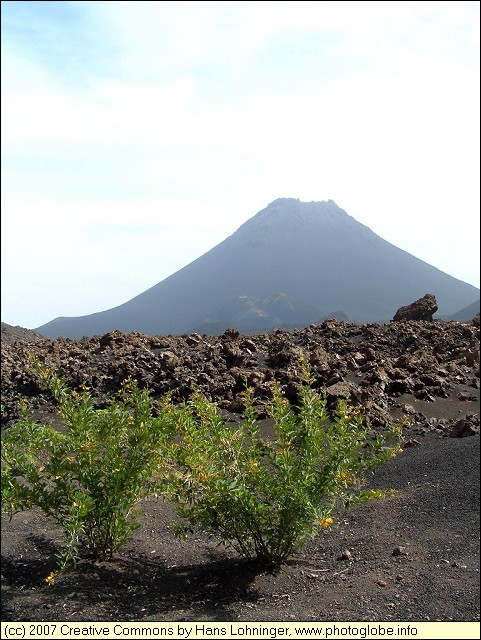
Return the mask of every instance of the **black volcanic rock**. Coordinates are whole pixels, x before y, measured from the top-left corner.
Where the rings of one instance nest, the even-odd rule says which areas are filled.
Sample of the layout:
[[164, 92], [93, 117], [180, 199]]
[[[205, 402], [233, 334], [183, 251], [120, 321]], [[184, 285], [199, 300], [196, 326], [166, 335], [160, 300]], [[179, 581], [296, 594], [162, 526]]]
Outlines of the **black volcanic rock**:
[[479, 324], [440, 321], [407, 321], [364, 325], [328, 320], [320, 324], [290, 331], [282, 329], [246, 336], [231, 328], [216, 337], [194, 333], [182, 336], [150, 336], [137, 332], [126, 334], [118, 331], [79, 340], [63, 339], [18, 340], [18, 328], [4, 326], [1, 354], [2, 428], [20, 416], [23, 395], [39, 419], [57, 419], [51, 394], [42, 389], [39, 375], [33, 364], [32, 356], [58, 372], [72, 389], [83, 384], [90, 388], [95, 408], [105, 407], [118, 392], [126, 378], [131, 377], [142, 387], [149, 387], [156, 402], [167, 393], [176, 404], [187, 400], [197, 390], [216, 403], [222, 411], [237, 414], [243, 411], [243, 395], [246, 384], [252, 388], [256, 410], [265, 418], [267, 404], [272, 398], [274, 385], [279, 385], [290, 401], [298, 402], [301, 355], [309, 362], [315, 388], [326, 390], [329, 410], [333, 410], [340, 399], [347, 397], [366, 414], [373, 429], [383, 429], [404, 414], [408, 414], [410, 423], [405, 437], [417, 437], [427, 433], [459, 437], [479, 431]]
[[404, 306], [397, 310], [393, 318], [393, 321], [408, 321], [410, 320], [433, 321], [433, 316], [438, 309], [437, 301], [433, 294], [426, 294], [421, 298], [410, 304]]
[[479, 290], [444, 273], [387, 242], [350, 216], [332, 201], [304, 203], [294, 199], [278, 199], [245, 223], [231, 236], [199, 258], [153, 287], [118, 307], [81, 317], [57, 318], [35, 330], [48, 338], [67, 337], [74, 338], [104, 334], [116, 329], [125, 332], [138, 331], [151, 335], [181, 335], [193, 332], [215, 335], [232, 326], [244, 333], [308, 326], [341, 311], [352, 323], [388, 322], [400, 306], [423, 295], [426, 290], [433, 292], [438, 302], [440, 314], [451, 314], [479, 299]]

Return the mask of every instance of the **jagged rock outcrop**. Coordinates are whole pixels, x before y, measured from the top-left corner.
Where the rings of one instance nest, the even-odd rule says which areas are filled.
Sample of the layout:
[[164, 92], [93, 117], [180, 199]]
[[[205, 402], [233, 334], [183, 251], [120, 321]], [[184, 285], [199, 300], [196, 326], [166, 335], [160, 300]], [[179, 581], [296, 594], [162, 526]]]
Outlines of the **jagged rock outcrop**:
[[393, 318], [393, 322], [402, 321], [432, 321], [434, 313], [438, 310], [437, 300], [433, 294], [428, 293], [421, 298], [410, 304], [402, 307], [398, 309]]

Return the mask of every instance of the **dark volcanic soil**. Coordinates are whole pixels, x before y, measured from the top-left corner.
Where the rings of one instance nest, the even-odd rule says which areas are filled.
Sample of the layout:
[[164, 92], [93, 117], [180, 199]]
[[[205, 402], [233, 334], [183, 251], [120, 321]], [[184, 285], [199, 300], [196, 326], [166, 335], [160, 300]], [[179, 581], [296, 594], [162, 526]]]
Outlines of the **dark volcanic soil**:
[[246, 381], [254, 387], [260, 412], [270, 396], [273, 380], [279, 380], [289, 398], [295, 401], [299, 355], [308, 356], [318, 388], [326, 388], [331, 403], [348, 393], [352, 402], [361, 404], [375, 430], [381, 430], [394, 418], [406, 415], [410, 421], [404, 436], [405, 452], [376, 473], [372, 486], [397, 488], [396, 496], [338, 513], [333, 527], [310, 542], [274, 574], [247, 563], [202, 534], [194, 534], [185, 542], [173, 537], [170, 527], [175, 518], [169, 505], [153, 497], [141, 503], [141, 527], [112, 563], [81, 563], [48, 587], [43, 580], [54, 567], [54, 552], [61, 535], [42, 514], [32, 509], [2, 522], [2, 621], [323, 621], [354, 621], [479, 620], [479, 319], [474, 323], [399, 322], [382, 325], [356, 325], [332, 321], [302, 329], [244, 337], [231, 329], [220, 336], [155, 337], [115, 332], [85, 340], [46, 340], [23, 329], [2, 325], [2, 379], [3, 427], [18, 416], [17, 392], [28, 397], [38, 419], [55, 420], [51, 398], [41, 388], [29, 361], [30, 353], [55, 367], [72, 386], [85, 382], [93, 391], [97, 406], [103, 406], [128, 374], [151, 388], [158, 397], [169, 391], [178, 402], [188, 397], [195, 383], [235, 421], [241, 408], [240, 395]]

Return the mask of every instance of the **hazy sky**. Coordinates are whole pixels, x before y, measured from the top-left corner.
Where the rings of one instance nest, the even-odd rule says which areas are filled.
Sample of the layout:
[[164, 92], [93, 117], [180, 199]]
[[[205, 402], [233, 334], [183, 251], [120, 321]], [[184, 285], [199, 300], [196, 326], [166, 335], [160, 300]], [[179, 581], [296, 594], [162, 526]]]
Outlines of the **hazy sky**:
[[279, 196], [308, 201], [330, 199], [386, 240], [459, 279], [479, 287], [480, 2], [316, 2], [218, 2], [66, 2], [2, 1], [2, 321], [33, 329], [59, 316], [79, 316], [117, 306], [146, 290], [214, 247]]

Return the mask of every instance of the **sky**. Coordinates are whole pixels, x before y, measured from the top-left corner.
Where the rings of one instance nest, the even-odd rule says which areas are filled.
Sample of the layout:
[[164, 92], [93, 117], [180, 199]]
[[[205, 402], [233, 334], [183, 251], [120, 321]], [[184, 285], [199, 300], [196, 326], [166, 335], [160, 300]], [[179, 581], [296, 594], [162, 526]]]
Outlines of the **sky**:
[[480, 2], [289, 1], [43, 2], [2, 1], [1, 111], [2, 123], [1, 321], [34, 329], [57, 317], [85, 315], [118, 306], [160, 282], [214, 247], [275, 199], [284, 197], [310, 201], [334, 200], [339, 207], [387, 241], [460, 280], [479, 287], [480, 141]]

